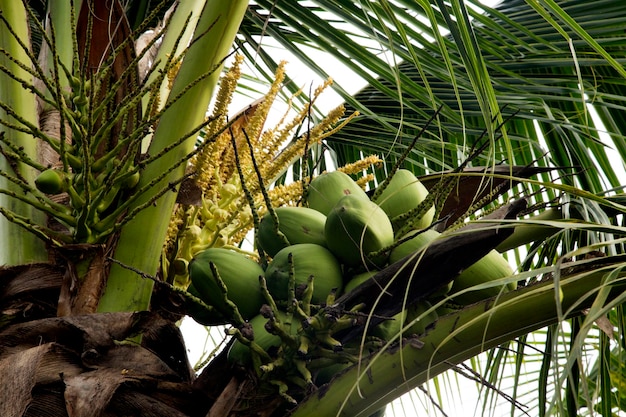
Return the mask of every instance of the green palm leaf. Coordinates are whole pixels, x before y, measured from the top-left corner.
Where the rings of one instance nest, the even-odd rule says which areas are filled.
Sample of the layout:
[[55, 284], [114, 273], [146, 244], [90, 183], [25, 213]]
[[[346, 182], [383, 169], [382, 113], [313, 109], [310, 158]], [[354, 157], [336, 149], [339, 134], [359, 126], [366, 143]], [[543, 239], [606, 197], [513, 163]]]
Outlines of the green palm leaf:
[[[337, 152], [339, 163], [355, 154], [351, 147], [370, 153], [382, 153], [399, 154], [438, 105], [443, 105], [441, 117], [412, 153], [414, 169], [417, 173], [450, 168], [458, 163], [457, 151], [464, 152], [500, 112], [505, 116], [516, 114], [515, 119], [506, 125], [506, 140], [495, 143], [480, 164], [506, 159], [510, 163], [526, 164], [549, 152], [555, 165], [589, 167], [594, 158], [608, 168], [605, 173], [609, 183], [603, 184], [596, 174], [586, 171], [575, 176], [587, 190], [619, 185], [614, 171], [607, 163], [604, 146], [599, 142], [598, 129], [584, 105], [583, 94], [594, 104], [618, 151], [623, 154], [622, 118], [624, 89], [619, 65], [624, 59], [624, 41], [618, 23], [626, 10], [614, 2], [564, 2], [552, 13], [562, 13], [559, 30], [523, 1], [507, 1], [496, 8], [446, 10], [418, 2], [369, 2], [317, 2], [317, 6], [283, 5], [259, 1], [258, 6], [273, 10], [270, 18], [262, 18], [257, 10], [244, 27], [247, 34], [262, 34], [275, 40], [324, 77], [333, 71], [319, 65], [307, 53], [305, 46], [314, 45], [327, 49], [346, 65], [369, 82], [369, 86], [351, 98], [342, 86], [336, 87], [348, 104], [362, 113], [362, 117], [334, 137], [330, 143]], [[374, 48], [377, 44], [400, 63], [396, 68], [384, 62]], [[543, 147], [532, 121], [537, 120], [546, 140]], [[436, 24], [445, 24], [453, 31], [444, 38]], [[334, 18], [318, 18], [321, 9], [337, 13]], [[370, 49], [358, 43], [366, 34], [370, 42]], [[456, 28], [451, 15], [460, 14]], [[339, 26], [341, 18], [352, 25]]]

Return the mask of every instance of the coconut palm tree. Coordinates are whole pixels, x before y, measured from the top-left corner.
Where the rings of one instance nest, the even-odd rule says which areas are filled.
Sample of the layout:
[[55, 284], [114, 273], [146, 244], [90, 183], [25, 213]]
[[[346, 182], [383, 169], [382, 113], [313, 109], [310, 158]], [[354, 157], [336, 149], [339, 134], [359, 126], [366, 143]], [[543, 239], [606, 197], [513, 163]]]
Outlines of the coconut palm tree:
[[[429, 382], [448, 369], [470, 372], [459, 364], [485, 351], [486, 366], [472, 374], [494, 397], [485, 397], [484, 407], [507, 394], [512, 413], [547, 414], [610, 413], [626, 409], [618, 388], [625, 378], [621, 358], [624, 341], [620, 177], [608, 149], [623, 155], [624, 52], [623, 22], [626, 8], [614, 1], [505, 2], [492, 9], [474, 1], [290, 2], [208, 0], [204, 2], [50, 2], [46, 5], [0, 1], [1, 211], [2, 215], [0, 367], [3, 382], [0, 398], [1, 415], [370, 415], [401, 394]], [[305, 292], [286, 320], [276, 319], [274, 299], [266, 294], [268, 326], [282, 337], [277, 359], [260, 347], [215, 269], [219, 302], [212, 302], [190, 284], [187, 262], [206, 247], [236, 246], [271, 206], [296, 204], [310, 176], [319, 173], [329, 152], [338, 167], [375, 155], [382, 156], [382, 167], [374, 168], [375, 158], [347, 169], [369, 190], [385, 185], [400, 166], [414, 171], [431, 194], [415, 211], [416, 218], [433, 204], [438, 212], [433, 227], [443, 235], [419, 254], [382, 269], [364, 284], [336, 299], [331, 292], [324, 308], [311, 307]], [[348, 109], [323, 116], [313, 104], [317, 92], [303, 98], [292, 129], [264, 134], [261, 127], [283, 81], [285, 93], [297, 89], [271, 55], [276, 42], [325, 77], [335, 70], [311, 58], [310, 47], [329, 53], [369, 83], [356, 95], [335, 84]], [[196, 376], [190, 367], [176, 321], [187, 315], [206, 325], [229, 324], [229, 335], [253, 351], [251, 364], [232, 364], [225, 348]], [[465, 291], [497, 290], [464, 306], [459, 294], [429, 298], [477, 261], [495, 251], [505, 252], [518, 271]], [[264, 98], [234, 117], [227, 117], [228, 103], [235, 89], [243, 59], [273, 84]], [[370, 338], [364, 329], [427, 300], [432, 303], [412, 320], [429, 322], [417, 335], [399, 331], [387, 338]], [[314, 379], [332, 363], [342, 369], [326, 384]], [[291, 335], [284, 331], [297, 316], [310, 326]], [[541, 364], [526, 383], [524, 365], [534, 359]], [[223, 78], [212, 113], [206, 114], [221, 74]], [[294, 166], [291, 186], [284, 175], [290, 164]], [[513, 371], [500, 380], [505, 364], [513, 364]], [[444, 402], [442, 395], [429, 395], [435, 405]], [[242, 57], [228, 60], [234, 45]]]

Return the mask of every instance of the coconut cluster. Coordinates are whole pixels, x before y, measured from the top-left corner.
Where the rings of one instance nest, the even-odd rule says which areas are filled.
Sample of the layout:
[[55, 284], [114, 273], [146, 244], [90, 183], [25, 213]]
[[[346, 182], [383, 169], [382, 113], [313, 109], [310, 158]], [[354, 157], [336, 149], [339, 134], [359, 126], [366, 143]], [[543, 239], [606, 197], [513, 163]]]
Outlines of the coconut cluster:
[[[264, 351], [281, 346], [285, 341], [275, 333], [294, 334], [303, 333], [300, 320], [290, 320], [287, 326], [274, 324], [285, 319], [285, 312], [299, 309], [300, 319], [309, 317], [337, 296], [352, 290], [365, 282], [392, 263], [401, 262], [409, 256], [417, 256], [442, 234], [430, 228], [436, 214], [427, 190], [411, 171], [400, 169], [369, 196], [351, 176], [339, 171], [328, 172], [315, 177], [308, 185], [303, 206], [284, 206], [268, 211], [261, 220], [255, 237], [256, 247], [265, 263], [259, 263], [234, 250], [222, 248], [210, 248], [196, 255], [188, 265], [193, 291], [226, 318], [232, 317], [235, 309], [252, 328], [256, 347]], [[469, 290], [474, 286], [511, 275], [513, 271], [505, 259], [495, 250], [466, 270], [449, 285], [434, 295], [434, 299], [409, 306], [396, 316], [368, 330], [369, 334], [386, 341], [400, 334], [423, 334], [427, 326], [439, 317], [431, 302], [447, 297], [457, 304], [468, 304], [513, 288], [506, 286], [494, 286], [476, 291]], [[238, 340], [231, 348], [231, 360], [244, 365], [250, 362], [250, 345]]]

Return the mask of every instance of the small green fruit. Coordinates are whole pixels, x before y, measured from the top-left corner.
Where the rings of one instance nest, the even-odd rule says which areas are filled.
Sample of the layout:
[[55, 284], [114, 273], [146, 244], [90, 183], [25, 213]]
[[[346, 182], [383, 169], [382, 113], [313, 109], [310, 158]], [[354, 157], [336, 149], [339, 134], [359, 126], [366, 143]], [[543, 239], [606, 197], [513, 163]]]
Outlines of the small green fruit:
[[514, 282], [509, 283], [505, 286], [494, 286], [472, 291], [459, 295], [453, 295], [456, 293], [471, 287], [513, 275], [514, 272], [508, 261], [496, 250], [492, 250], [485, 256], [462, 272], [454, 281], [449, 294], [453, 296], [454, 302], [464, 305], [474, 303], [486, 298], [497, 296], [501, 293], [501, 289], [505, 292], [515, 290], [518, 285]]
[[37, 189], [42, 192], [48, 194], [59, 194], [67, 191], [67, 173], [54, 169], [47, 169], [40, 173], [35, 180], [35, 184]]
[[356, 275], [349, 279], [344, 289], [344, 293], [348, 293], [358, 286], [365, 282], [375, 275], [376, 275], [377, 271], [368, 271]]
[[[374, 200], [387, 214], [392, 221], [394, 227], [398, 228], [407, 220], [393, 220], [400, 216], [404, 215], [417, 207], [425, 200], [429, 193], [426, 188], [411, 171], [404, 169], [398, 169], [387, 186], [381, 194]], [[432, 205], [413, 225], [415, 229], [422, 229], [428, 227], [432, 223], [435, 213], [435, 209]]]

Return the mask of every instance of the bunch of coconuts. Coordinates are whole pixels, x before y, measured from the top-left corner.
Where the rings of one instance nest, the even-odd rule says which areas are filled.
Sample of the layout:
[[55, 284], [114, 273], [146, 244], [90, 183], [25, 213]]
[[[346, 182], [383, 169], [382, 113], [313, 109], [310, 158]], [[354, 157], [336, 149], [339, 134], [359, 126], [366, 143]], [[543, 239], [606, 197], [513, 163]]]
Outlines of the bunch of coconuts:
[[[415, 210], [428, 197], [428, 191], [410, 170], [398, 169], [384, 188], [374, 193], [372, 198], [348, 175], [338, 171], [324, 173], [314, 178], [309, 184], [306, 199], [307, 206], [285, 206], [271, 210], [261, 219], [256, 237], [257, 249], [266, 253], [270, 260], [264, 267], [239, 252], [223, 248], [211, 248], [198, 253], [188, 265], [194, 293], [227, 318], [233, 310], [227, 305], [221, 283], [226, 287], [227, 299], [236, 305], [243, 318], [251, 324], [255, 342], [265, 350], [280, 346], [281, 338], [267, 326], [267, 310], [264, 315], [258, 314], [266, 301], [258, 277], [264, 277], [267, 289], [278, 306], [286, 306], [291, 299], [290, 290], [294, 289], [295, 298], [301, 300], [304, 296], [311, 305], [323, 305], [330, 294], [339, 295], [354, 288], [388, 265], [399, 261], [411, 254], [418, 256], [425, 247], [440, 237], [441, 233], [429, 228], [436, 212], [433, 206]], [[443, 297], [450, 294], [455, 304], [469, 304], [514, 288], [514, 284], [470, 290], [474, 286], [513, 274], [511, 266], [495, 249], [486, 256], [468, 268], [434, 297]], [[372, 329], [371, 334], [382, 339], [389, 339], [400, 332], [422, 334], [426, 326], [437, 319], [436, 311], [424, 316], [424, 311], [430, 311], [431, 303], [423, 301]], [[249, 362], [249, 347], [237, 341], [231, 348], [230, 356], [233, 361], [243, 364]], [[299, 323], [295, 321], [286, 326], [290, 334], [298, 334]], [[272, 315], [285, 318], [280, 310]], [[398, 236], [398, 232], [407, 230], [408, 225], [409, 232]]]

